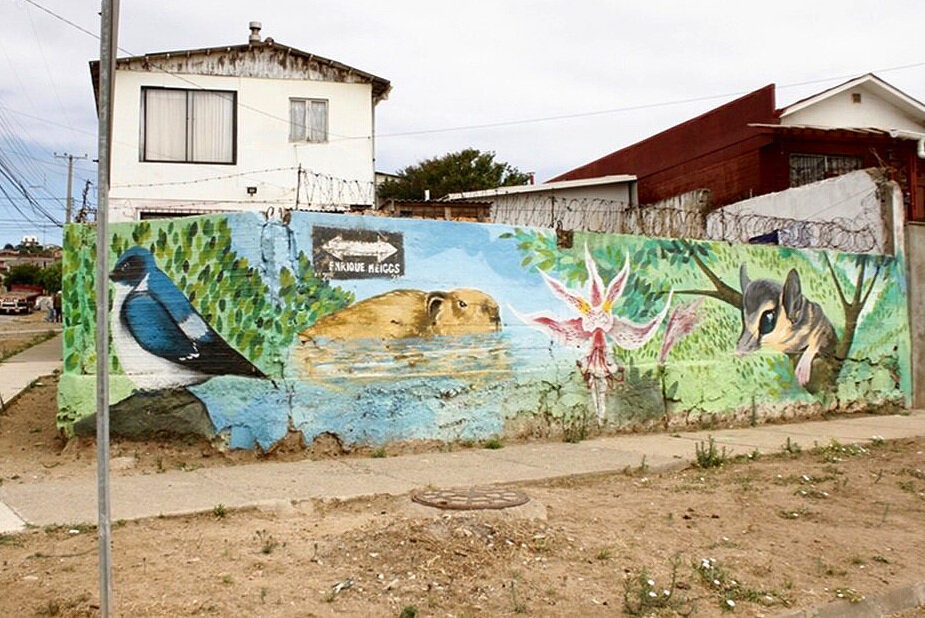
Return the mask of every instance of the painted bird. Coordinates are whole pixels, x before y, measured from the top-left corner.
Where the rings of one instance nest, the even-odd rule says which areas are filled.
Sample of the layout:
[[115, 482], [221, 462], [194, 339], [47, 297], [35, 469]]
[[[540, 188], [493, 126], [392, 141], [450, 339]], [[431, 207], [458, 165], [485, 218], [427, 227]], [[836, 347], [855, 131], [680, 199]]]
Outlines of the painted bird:
[[110, 276], [115, 288], [114, 309], [112, 316], [112, 337], [115, 350], [123, 369], [139, 387], [146, 390], [172, 388], [200, 383], [216, 375], [236, 375], [259, 378], [267, 377], [262, 372], [219, 336], [193, 307], [188, 299], [156, 264], [152, 252], [140, 247], [133, 247], [122, 254]]

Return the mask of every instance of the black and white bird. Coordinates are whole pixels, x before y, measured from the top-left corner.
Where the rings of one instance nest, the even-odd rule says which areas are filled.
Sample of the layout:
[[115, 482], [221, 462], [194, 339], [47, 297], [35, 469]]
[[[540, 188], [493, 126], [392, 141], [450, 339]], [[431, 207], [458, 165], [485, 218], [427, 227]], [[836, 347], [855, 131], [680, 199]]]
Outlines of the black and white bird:
[[189, 300], [157, 265], [151, 252], [141, 247], [133, 247], [121, 255], [110, 276], [115, 288], [114, 308], [112, 316], [112, 338], [116, 354], [125, 372], [140, 389], [149, 390], [175, 388], [200, 383], [216, 375], [235, 375], [258, 378], [267, 377], [258, 368], [222, 339], [193, 307]]

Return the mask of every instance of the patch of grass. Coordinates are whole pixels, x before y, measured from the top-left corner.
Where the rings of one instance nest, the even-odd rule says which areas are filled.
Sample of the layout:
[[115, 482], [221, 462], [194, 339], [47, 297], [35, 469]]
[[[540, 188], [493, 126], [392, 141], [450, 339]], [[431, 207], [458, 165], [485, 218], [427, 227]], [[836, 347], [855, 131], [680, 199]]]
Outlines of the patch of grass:
[[708, 443], [705, 445], [701, 440], [695, 447], [696, 465], [700, 468], [705, 469], [721, 467], [727, 460], [726, 448], [724, 446], [721, 452], [717, 449], [715, 441], [712, 436], [708, 436]]
[[492, 438], [487, 440], [483, 443], [483, 447], [486, 449], [496, 450], [497, 449], [503, 448], [503, 444], [498, 438]]
[[612, 557], [612, 553], [610, 548], [604, 547], [599, 550], [596, 555], [596, 559], [600, 561], [607, 561]]
[[512, 604], [514, 613], [519, 614], [526, 613], [527, 609], [526, 604], [519, 597], [516, 590], [516, 582], [512, 580], [511, 585], [511, 590]]
[[908, 480], [898, 481], [897, 486], [902, 490], [909, 493], [916, 493], [916, 486], [914, 481]]
[[802, 447], [798, 443], [794, 441], [788, 436], [785, 443], [781, 447], [782, 452], [792, 457], [798, 456], [802, 451]]
[[901, 472], [920, 480], [925, 480], [925, 472], [918, 468], [912, 469], [904, 468]]
[[372, 452], [371, 455], [372, 458], [384, 458], [388, 456], [384, 447], [379, 447]]
[[68, 532], [77, 531], [72, 534], [81, 534], [95, 531], [98, 527], [93, 524], [76, 523], [78, 524], [53, 524], [44, 526], [43, 531], [47, 534], [64, 531]]
[[645, 569], [632, 571], [624, 578], [624, 598], [623, 609], [626, 614], [632, 616], [647, 616], [665, 609], [672, 610], [678, 614], [684, 616], [691, 615], [694, 605], [678, 592], [678, 571], [681, 563], [680, 556], [675, 556], [671, 563], [670, 581], [667, 587], [662, 587], [651, 577]]
[[737, 602], [746, 602], [755, 603], [765, 606], [781, 605], [788, 606], [792, 602], [776, 590], [752, 588], [731, 575], [727, 570], [719, 565], [717, 561], [711, 558], [704, 558], [698, 563], [694, 563], [693, 568], [703, 584], [718, 598], [720, 610], [727, 611], [734, 609]]
[[856, 444], [841, 444], [838, 440], [832, 439], [828, 445], [814, 447], [813, 453], [821, 456], [824, 463], [838, 463], [850, 457], [869, 454], [869, 449]]
[[280, 544], [272, 535], [265, 530], [258, 530], [255, 534], [260, 544], [260, 549], [261, 553], [270, 555]]
[[223, 519], [228, 513], [227, 509], [225, 505], [220, 503], [213, 507], [212, 512], [213, 516], [219, 519]]
[[858, 603], [865, 599], [864, 595], [852, 588], [848, 587], [839, 587], [834, 590], [836, 598], [846, 600], [851, 603]]
[[412, 605], [408, 605], [403, 608], [399, 614], [399, 618], [416, 618], [418, 613], [416, 606]]
[[825, 576], [834, 577], [842, 577], [848, 573], [844, 569], [838, 568], [824, 561], [821, 557], [817, 557], [816, 566], [818, 573]]
[[23, 542], [19, 535], [12, 534], [0, 533], [0, 546], [22, 546]]
[[21, 343], [22, 344], [10, 348], [4, 351], [0, 352], [0, 361], [3, 361], [32, 347], [50, 339], [56, 335], [56, 331], [50, 330], [36, 335], [30, 339]]

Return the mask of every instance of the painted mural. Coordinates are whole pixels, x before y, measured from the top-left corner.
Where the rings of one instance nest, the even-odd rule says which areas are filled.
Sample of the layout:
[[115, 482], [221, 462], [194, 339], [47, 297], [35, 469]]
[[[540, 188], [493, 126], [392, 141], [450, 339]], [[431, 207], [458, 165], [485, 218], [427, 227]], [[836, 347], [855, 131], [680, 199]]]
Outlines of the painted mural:
[[[161, 433], [202, 435], [234, 448], [270, 449], [293, 434], [305, 444], [327, 433], [347, 444], [374, 445], [420, 439], [459, 441], [508, 436], [577, 439], [598, 431], [694, 427], [725, 420], [748, 420], [907, 401], [910, 391], [908, 326], [901, 258], [681, 240], [577, 233], [567, 238], [551, 230], [492, 225], [294, 212], [281, 220], [248, 213], [113, 225], [110, 248], [112, 433], [140, 437]], [[93, 433], [95, 397], [94, 230], [78, 226], [66, 228], [64, 291], [64, 369], [59, 392], [59, 426], [67, 433]]]

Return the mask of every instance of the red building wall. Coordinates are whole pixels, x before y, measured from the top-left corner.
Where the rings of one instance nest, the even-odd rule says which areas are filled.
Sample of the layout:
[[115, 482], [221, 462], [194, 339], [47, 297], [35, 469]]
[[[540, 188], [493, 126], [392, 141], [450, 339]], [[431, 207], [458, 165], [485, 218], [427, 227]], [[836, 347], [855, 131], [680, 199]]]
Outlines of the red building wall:
[[790, 154], [817, 154], [856, 156], [862, 158], [862, 167], [881, 167], [887, 169], [891, 178], [900, 184], [906, 199], [907, 215], [910, 220], [925, 220], [925, 164], [915, 156], [915, 142], [894, 139], [885, 134], [832, 130], [824, 131], [805, 128], [781, 126], [775, 106], [774, 85], [769, 85], [714, 110], [556, 177], [552, 181], [583, 179], [616, 174], [636, 174], [640, 204], [650, 204], [692, 190], [705, 188], [711, 190], [713, 206], [721, 206], [754, 196], [788, 189], [790, 184]]

